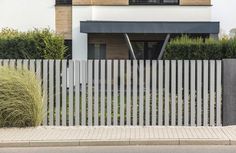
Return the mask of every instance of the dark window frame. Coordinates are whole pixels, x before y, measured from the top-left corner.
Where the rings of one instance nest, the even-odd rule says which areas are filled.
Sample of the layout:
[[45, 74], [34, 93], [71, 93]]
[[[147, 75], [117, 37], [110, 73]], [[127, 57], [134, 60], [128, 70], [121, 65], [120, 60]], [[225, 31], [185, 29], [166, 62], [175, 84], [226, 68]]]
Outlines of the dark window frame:
[[179, 5], [179, 1], [179, 0], [178, 1], [178, 2], [171, 2], [173, 3], [169, 2], [164, 2], [164, 0], [155, 0], [155, 2], [145, 2], [145, 0], [129, 0], [129, 5]]
[[56, 0], [56, 5], [72, 5], [72, 0]]

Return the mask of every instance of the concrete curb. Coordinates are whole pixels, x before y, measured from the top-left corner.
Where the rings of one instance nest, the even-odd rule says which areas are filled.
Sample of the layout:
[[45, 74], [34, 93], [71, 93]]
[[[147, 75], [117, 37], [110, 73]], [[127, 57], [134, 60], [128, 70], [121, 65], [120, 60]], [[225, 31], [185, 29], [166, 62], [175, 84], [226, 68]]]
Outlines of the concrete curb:
[[130, 145], [179, 145], [179, 140], [177, 139], [151, 139], [147, 140], [130, 140]]
[[216, 139], [180, 139], [180, 145], [230, 145], [230, 140], [224, 139], [226, 140]]
[[131, 139], [133, 140], [62, 140], [32, 141], [1, 141], [0, 143], [0, 147], [52, 147], [73, 146], [119, 146], [138, 145], [236, 145], [236, 141], [226, 140], [228, 139], [223, 140], [219, 139], [170, 139], [144, 140], [135, 140]]

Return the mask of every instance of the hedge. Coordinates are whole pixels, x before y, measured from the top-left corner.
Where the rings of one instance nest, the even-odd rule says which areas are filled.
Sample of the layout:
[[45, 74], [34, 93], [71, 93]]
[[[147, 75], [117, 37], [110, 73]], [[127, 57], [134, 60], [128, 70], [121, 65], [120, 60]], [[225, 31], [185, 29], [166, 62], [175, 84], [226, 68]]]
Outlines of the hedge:
[[217, 40], [209, 38], [208, 39], [198, 38], [191, 38], [187, 36], [182, 36], [171, 40], [167, 46], [166, 49], [164, 56], [164, 59], [176, 59], [174, 60], [183, 59], [194, 59], [192, 60], [200, 59], [204, 60], [203, 59], [207, 60], [212, 59], [235, 58], [236, 56], [236, 39], [227, 39]]
[[24, 32], [20, 32], [16, 30], [8, 29], [4, 29], [0, 31], [0, 59], [63, 59], [65, 53], [67, 49], [64, 45], [64, 38], [61, 36], [56, 34], [48, 29], [35, 29], [32, 31]]

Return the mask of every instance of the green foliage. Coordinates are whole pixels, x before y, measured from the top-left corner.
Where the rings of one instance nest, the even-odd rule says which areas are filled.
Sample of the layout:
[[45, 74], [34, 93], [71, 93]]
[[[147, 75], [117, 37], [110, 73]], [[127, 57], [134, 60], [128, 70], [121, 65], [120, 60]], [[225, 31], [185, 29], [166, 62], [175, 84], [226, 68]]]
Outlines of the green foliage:
[[42, 100], [43, 100], [41, 89], [40, 81], [36, 79], [36, 77], [34, 73], [27, 70], [17, 70], [10, 68], [0, 67], [0, 127], [22, 127], [39, 126], [43, 119], [43, 104]]
[[0, 33], [0, 59], [63, 59], [65, 53], [67, 49], [64, 45], [64, 39], [61, 35], [57, 35], [48, 29], [44, 29], [40, 30], [36, 29], [32, 31], [24, 32], [20, 32], [15, 30], [9, 29], [3, 29]]
[[174, 39], [170, 41], [166, 48], [166, 51], [164, 55], [164, 59], [177, 59], [175, 60], [182, 59], [191, 59], [195, 60], [199, 59], [206, 60], [213, 59], [234, 58], [236, 57], [236, 39], [227, 39], [217, 40], [209, 38], [210, 39], [194, 38], [190, 38], [187, 36], [183, 36]]
[[236, 58], [236, 38], [232, 39], [226, 40], [222, 40], [223, 46], [223, 51], [225, 51], [225, 58]]

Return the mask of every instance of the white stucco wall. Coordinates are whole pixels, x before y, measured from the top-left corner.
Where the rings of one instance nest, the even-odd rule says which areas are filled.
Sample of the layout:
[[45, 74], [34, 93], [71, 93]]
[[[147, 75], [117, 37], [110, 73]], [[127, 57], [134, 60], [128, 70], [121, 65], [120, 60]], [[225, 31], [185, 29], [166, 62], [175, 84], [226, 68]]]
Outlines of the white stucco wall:
[[73, 6], [72, 11], [72, 17], [73, 15], [72, 22], [72, 53], [73, 59], [82, 59], [87, 60], [87, 49], [88, 45], [87, 44], [88, 40], [87, 34], [81, 33], [80, 32], [80, 21], [91, 20], [92, 20], [92, 7], [88, 6], [84, 6], [80, 7], [76, 6]]
[[236, 28], [236, 0], [212, 0], [212, 20], [216, 21], [220, 21], [220, 25], [221, 31], [222, 34], [226, 34], [228, 35], [230, 30], [234, 28]]
[[202, 6], [198, 7], [190, 6], [150, 6], [142, 5], [144, 6], [129, 6], [109, 7], [99, 6], [93, 7], [93, 20], [104, 20], [123, 21], [209, 21], [211, 18], [211, 11], [209, 6]]
[[34, 28], [49, 28], [53, 30], [55, 30], [55, 0], [0, 0], [0, 30], [1, 28], [5, 28], [7, 27], [17, 29], [21, 31], [25, 31], [30, 30]]
[[145, 6], [73, 6], [73, 12], [72, 10], [73, 18], [72, 25], [73, 29], [72, 33], [73, 43], [73, 59], [80, 59], [87, 60], [87, 34], [80, 33], [80, 21], [93, 20], [116, 21], [211, 21], [211, 6], [201, 6], [197, 7], [191, 6], [149, 6], [143, 5]]

